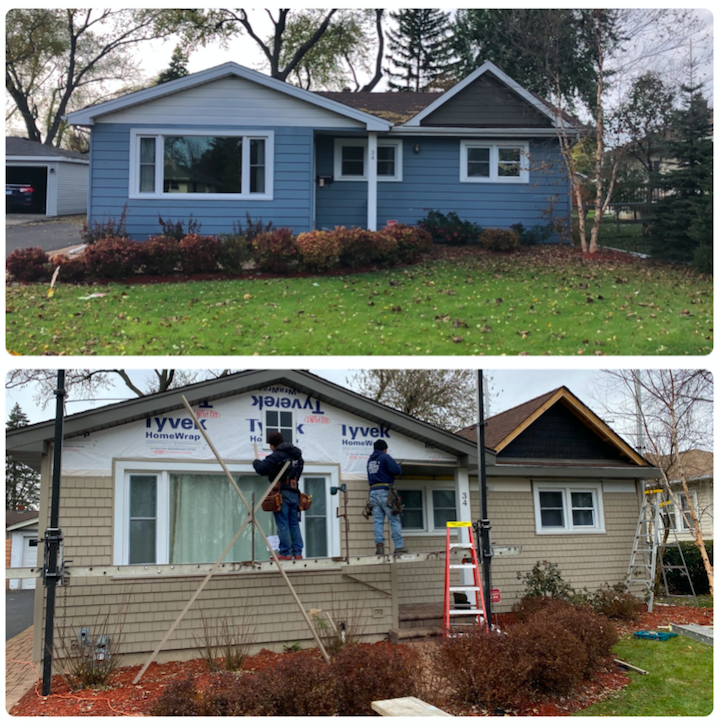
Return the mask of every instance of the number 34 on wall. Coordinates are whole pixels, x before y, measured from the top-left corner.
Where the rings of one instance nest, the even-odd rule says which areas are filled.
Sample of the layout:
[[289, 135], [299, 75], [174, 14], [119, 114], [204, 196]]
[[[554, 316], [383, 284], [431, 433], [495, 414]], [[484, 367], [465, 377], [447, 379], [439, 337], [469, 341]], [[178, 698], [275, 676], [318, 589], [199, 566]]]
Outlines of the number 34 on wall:
[[462, 505], [465, 508], [468, 504], [468, 494], [465, 490], [461, 493]]

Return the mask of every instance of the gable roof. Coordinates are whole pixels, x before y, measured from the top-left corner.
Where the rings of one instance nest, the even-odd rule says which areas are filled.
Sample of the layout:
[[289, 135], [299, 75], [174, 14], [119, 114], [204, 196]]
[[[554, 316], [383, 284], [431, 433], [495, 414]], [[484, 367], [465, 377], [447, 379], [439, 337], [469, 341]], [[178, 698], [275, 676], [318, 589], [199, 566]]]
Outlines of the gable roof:
[[[564, 386], [534, 398], [519, 405], [487, 419], [484, 436], [486, 448], [492, 449], [495, 453], [504, 457], [503, 450], [547, 411], [559, 402], [563, 405], [605, 442], [615, 447], [635, 464], [649, 467], [649, 462], [639, 454], [618, 435], [601, 419]], [[475, 426], [469, 426], [456, 433], [476, 443], [477, 439], [477, 431]]]
[[37, 522], [39, 515], [38, 511], [23, 510], [25, 511], [6, 510], [6, 530], [15, 529], [24, 525], [28, 525], [33, 523], [33, 521]]
[[333, 100], [271, 77], [233, 62], [228, 62], [223, 64], [165, 83], [135, 92], [77, 111], [69, 113], [66, 118], [73, 125], [93, 125], [99, 117], [145, 103], [229, 76], [235, 76], [252, 82], [363, 123], [369, 131], [387, 131], [393, 126], [390, 122]]
[[88, 163], [89, 159], [89, 154], [59, 148], [20, 137], [10, 136], [6, 138], [6, 161], [11, 157], [21, 157], [30, 160], [70, 160]]
[[395, 124], [400, 124], [409, 120], [428, 106], [438, 98], [442, 96], [442, 92], [340, 92], [316, 91], [318, 95], [331, 99], [385, 119]]
[[406, 122], [403, 126], [419, 127], [421, 121], [458, 94], [483, 75], [487, 73], [491, 74], [545, 116], [549, 118], [553, 125], [556, 120], [564, 127], [572, 126], [569, 119], [561, 116], [538, 96], [528, 91], [501, 70], [493, 62], [487, 61], [486, 62]]
[[[714, 453], [709, 451], [697, 449], [692, 449], [680, 452], [680, 461], [687, 480], [691, 481], [695, 480], [712, 478], [714, 473]], [[647, 456], [650, 461], [656, 463], [661, 469], [665, 470], [670, 480], [678, 483], [681, 478], [679, 468], [671, 455], [660, 456], [654, 453], [648, 453]]]
[[[369, 421], [391, 427], [396, 431], [449, 453], [476, 462], [477, 446], [464, 438], [440, 429], [305, 371], [291, 370], [252, 370], [228, 375], [157, 394], [153, 394], [71, 415], [64, 419], [64, 439], [175, 411], [184, 406], [179, 396], [184, 395], [191, 405], [235, 396], [273, 384], [287, 386], [336, 407], [362, 417]], [[54, 438], [54, 420], [6, 431], [6, 452], [32, 468], [39, 469], [42, 456]]]

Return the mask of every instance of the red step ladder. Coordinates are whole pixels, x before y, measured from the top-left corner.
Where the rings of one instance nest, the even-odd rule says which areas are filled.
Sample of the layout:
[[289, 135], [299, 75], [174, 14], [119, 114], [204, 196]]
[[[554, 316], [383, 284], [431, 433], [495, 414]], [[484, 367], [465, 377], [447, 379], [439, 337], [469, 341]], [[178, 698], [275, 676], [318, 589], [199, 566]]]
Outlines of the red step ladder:
[[[443, 632], [444, 636], [449, 636], [455, 625], [450, 623], [450, 618], [454, 616], [466, 616], [475, 615], [478, 627], [487, 626], [488, 622], [483, 595], [476, 551], [474, 543], [473, 531], [471, 522], [447, 522], [444, 609], [444, 621]], [[474, 586], [450, 586], [450, 572], [454, 570], [472, 570]], [[471, 593], [475, 593], [475, 608], [453, 608], [453, 600], [449, 595], [453, 593]], [[469, 550], [471, 554], [471, 560], [464, 559], [461, 563], [451, 563], [451, 554], [453, 550]], [[469, 542], [463, 542], [458, 537], [458, 542], [452, 543], [450, 539], [450, 531], [454, 528], [459, 529], [461, 534], [463, 528], [467, 528]]]

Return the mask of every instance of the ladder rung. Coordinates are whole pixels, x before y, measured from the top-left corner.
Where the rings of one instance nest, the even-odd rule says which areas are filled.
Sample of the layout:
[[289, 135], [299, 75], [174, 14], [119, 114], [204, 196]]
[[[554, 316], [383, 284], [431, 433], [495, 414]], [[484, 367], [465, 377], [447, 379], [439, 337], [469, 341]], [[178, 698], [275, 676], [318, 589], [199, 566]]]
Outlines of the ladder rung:
[[476, 591], [480, 591], [480, 587], [476, 586], [455, 586], [449, 588], [449, 592], [457, 592]]
[[453, 564], [449, 565], [450, 569], [472, 569], [476, 568], [476, 564], [470, 563], [468, 564]]
[[471, 544], [467, 543], [450, 543], [449, 548], [451, 549], [450, 550], [458, 548], [463, 549], [471, 549]]
[[483, 610], [473, 609], [468, 609], [466, 610], [450, 610], [449, 613], [451, 615], [472, 615], [483, 614], [484, 612]]

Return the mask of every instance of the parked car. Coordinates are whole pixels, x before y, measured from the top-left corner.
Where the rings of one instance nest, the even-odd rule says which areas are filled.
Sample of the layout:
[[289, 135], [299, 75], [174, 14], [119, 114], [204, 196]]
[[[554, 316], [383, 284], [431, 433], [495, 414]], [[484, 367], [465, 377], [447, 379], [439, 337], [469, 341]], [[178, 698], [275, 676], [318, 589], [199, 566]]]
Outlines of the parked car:
[[19, 209], [26, 210], [31, 208], [33, 203], [33, 194], [34, 190], [31, 184], [12, 184], [8, 183], [6, 186], [6, 209]]

